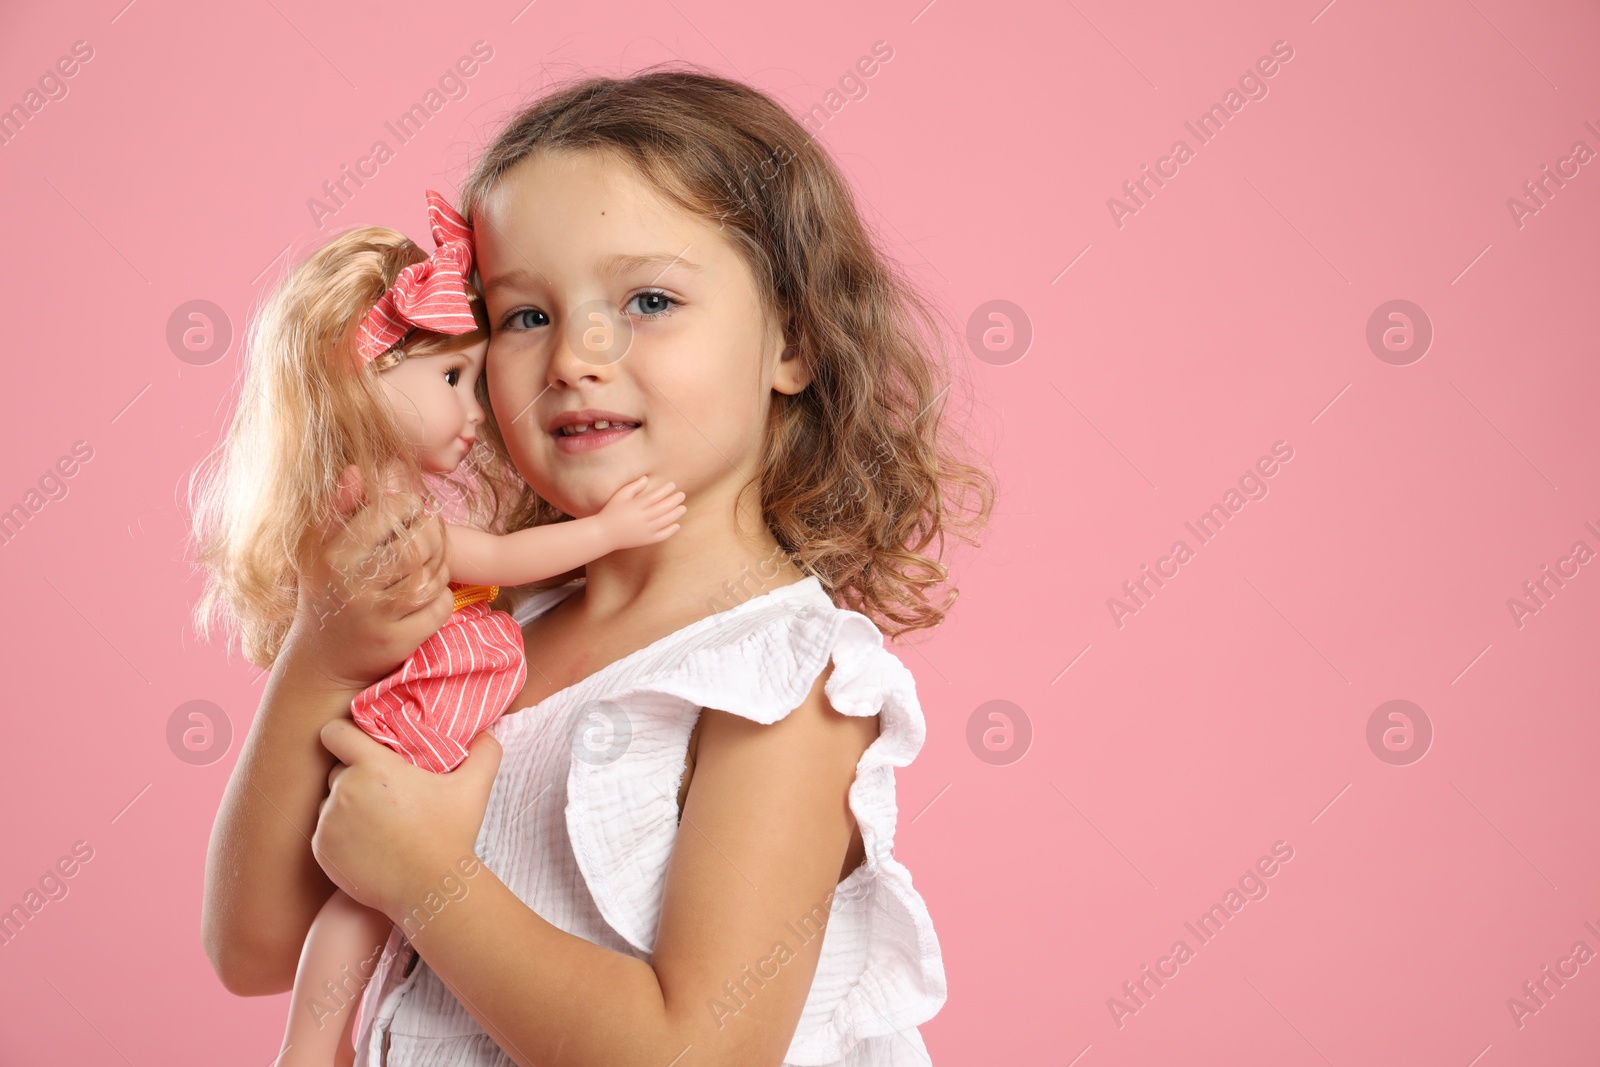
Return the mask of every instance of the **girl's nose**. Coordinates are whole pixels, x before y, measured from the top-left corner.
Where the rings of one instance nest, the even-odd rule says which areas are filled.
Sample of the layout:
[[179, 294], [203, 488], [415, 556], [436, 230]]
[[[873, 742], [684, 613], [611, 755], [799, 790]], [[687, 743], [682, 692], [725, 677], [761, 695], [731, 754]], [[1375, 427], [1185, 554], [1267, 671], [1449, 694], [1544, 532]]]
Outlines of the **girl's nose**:
[[592, 300], [575, 307], [567, 318], [550, 365], [551, 384], [561, 383], [571, 386], [583, 381], [602, 381], [610, 377], [612, 368], [626, 353], [632, 342], [632, 322], [603, 300]]

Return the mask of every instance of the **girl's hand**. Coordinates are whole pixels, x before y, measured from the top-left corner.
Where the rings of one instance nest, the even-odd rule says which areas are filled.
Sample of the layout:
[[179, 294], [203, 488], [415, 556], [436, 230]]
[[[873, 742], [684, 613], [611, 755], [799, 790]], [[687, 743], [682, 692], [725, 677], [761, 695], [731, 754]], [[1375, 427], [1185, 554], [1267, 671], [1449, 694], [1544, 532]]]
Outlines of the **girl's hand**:
[[321, 731], [322, 744], [340, 761], [329, 773], [329, 795], [322, 805], [312, 843], [313, 854], [330, 879], [354, 899], [383, 912], [397, 923], [467, 857], [472, 856], [503, 749], [486, 730], [473, 741], [466, 759], [453, 772], [438, 774], [416, 767], [344, 718], [327, 723]]
[[376, 500], [368, 500], [355, 465], [347, 468], [333, 511], [306, 572], [301, 575], [297, 611], [285, 643], [333, 684], [359, 691], [393, 671], [449, 618], [453, 606], [443, 548], [443, 523], [435, 516], [426, 514], [421, 497], [411, 493], [382, 491]]
[[686, 511], [684, 491], [673, 493], [675, 483], [669, 481], [659, 487], [647, 490], [648, 476], [643, 476], [616, 491], [598, 515], [606, 530], [614, 549], [636, 547], [661, 541], [679, 530], [678, 520]]

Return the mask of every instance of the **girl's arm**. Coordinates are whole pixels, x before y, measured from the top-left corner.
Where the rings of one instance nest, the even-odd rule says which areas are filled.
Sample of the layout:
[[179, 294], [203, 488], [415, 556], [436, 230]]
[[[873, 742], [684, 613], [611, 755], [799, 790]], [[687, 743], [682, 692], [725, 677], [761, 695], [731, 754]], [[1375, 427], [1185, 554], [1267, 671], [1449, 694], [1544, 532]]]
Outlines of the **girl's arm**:
[[216, 973], [229, 992], [246, 996], [279, 993], [291, 989], [300, 943], [333, 887], [313, 857], [308, 843], [333, 760], [317, 741], [318, 731], [331, 720], [347, 713], [356, 690], [319, 682], [312, 671], [301, 669], [288, 649], [277, 660], [219, 807], [207, 857], [202, 923], [202, 939]]
[[202, 917], [202, 937], [208, 957], [225, 987], [237, 995], [266, 995], [290, 990], [305, 934], [333, 888], [312, 853], [311, 842], [333, 759], [319, 741], [319, 732], [330, 720], [348, 716], [353, 696], [398, 665], [447, 618], [453, 604], [443, 571], [442, 528], [436, 520], [404, 528], [406, 510], [420, 508], [416, 496], [390, 496], [339, 524], [326, 536], [316, 561], [302, 580], [298, 614], [273, 666], [214, 823], [207, 860]]
[[462, 526], [450, 527], [445, 554], [451, 579], [458, 582], [513, 586], [546, 579], [569, 571], [620, 548], [635, 547], [664, 539], [678, 528], [675, 520], [684, 513], [684, 492], [673, 493], [673, 482], [644, 493], [648, 475], [618, 489], [597, 515], [498, 535]]
[[[825, 938], [800, 939], [793, 931], [825, 922], [854, 826], [846, 798], [858, 761], [877, 733], [877, 718], [843, 716], [832, 709], [823, 692], [829, 666], [802, 706], [770, 726], [712, 709], [704, 710], [696, 769], [670, 863], [657, 940], [649, 962], [605, 948], [556, 928], [519, 900], [471, 851], [483, 812], [461, 798], [487, 794], [498, 762], [498, 746], [481, 738], [458, 771], [426, 783], [353, 727], [331, 723], [323, 739], [349, 767], [339, 771], [318, 832], [318, 849], [374, 892], [368, 901], [402, 924], [408, 914], [427, 916], [410, 935], [412, 944], [489, 1035], [521, 1065], [561, 1062], [579, 1067], [778, 1066], [794, 1037]], [[447, 872], [463, 879], [468, 891], [439, 907], [418, 909]], [[366, 846], [365, 841], [410, 841], [405, 856]]]

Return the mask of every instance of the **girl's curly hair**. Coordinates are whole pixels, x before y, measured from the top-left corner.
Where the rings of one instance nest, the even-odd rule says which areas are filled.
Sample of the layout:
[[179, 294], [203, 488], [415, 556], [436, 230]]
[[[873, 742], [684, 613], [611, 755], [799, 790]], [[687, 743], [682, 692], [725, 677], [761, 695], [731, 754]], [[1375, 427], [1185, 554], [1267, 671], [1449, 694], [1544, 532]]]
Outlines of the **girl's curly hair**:
[[[936, 603], [928, 595], [949, 577], [943, 559], [947, 534], [971, 544], [993, 509], [995, 490], [988, 469], [960, 458], [944, 411], [950, 386], [947, 337], [956, 333], [876, 247], [861, 220], [852, 192], [827, 154], [780, 104], [747, 85], [696, 70], [655, 67], [623, 79], [590, 77], [541, 98], [516, 115], [480, 156], [462, 191], [462, 213], [469, 219], [509, 169], [538, 152], [597, 150], [618, 154], [668, 199], [694, 215], [716, 222], [743, 252], [769, 310], [813, 373], [811, 383], [797, 395], [775, 394], [756, 487], [769, 530], [800, 568], [819, 577], [836, 602], [867, 615], [891, 636], [940, 624], [956, 593]], [[561, 520], [564, 514], [524, 486], [504, 519], [508, 531]], [[484, 436], [508, 465], [504, 440], [491, 412]]]

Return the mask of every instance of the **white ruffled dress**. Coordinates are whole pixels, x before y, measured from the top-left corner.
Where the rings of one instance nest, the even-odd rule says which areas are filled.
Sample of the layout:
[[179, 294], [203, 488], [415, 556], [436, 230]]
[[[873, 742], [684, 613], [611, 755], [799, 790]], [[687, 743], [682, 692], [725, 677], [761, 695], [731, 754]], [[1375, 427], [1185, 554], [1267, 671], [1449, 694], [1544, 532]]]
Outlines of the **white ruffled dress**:
[[[909, 765], [925, 741], [925, 724], [911, 675], [867, 616], [834, 605], [815, 575], [690, 624], [531, 707], [504, 716], [490, 728], [505, 750], [477, 843], [477, 856], [530, 908], [553, 925], [602, 946], [646, 960], [652, 954], [670, 856], [679, 827], [677, 801], [691, 731], [703, 707], [723, 709], [766, 725], [800, 706], [831, 656], [835, 667], [824, 688], [833, 707], [843, 715], [880, 715], [880, 735], [862, 755], [847, 799], [864, 839], [865, 860], [835, 888], [816, 975], [784, 1064], [788, 1067], [928, 1067], [931, 1061], [916, 1027], [941, 1009], [947, 994], [941, 951], [925, 904], [892, 850], [897, 811], [893, 768]], [[357, 1041], [359, 1067], [508, 1067], [512, 1062], [443, 985], [396, 928], [392, 933], [364, 998]], [[581, 587], [583, 579], [533, 594], [512, 613], [524, 625]]]

